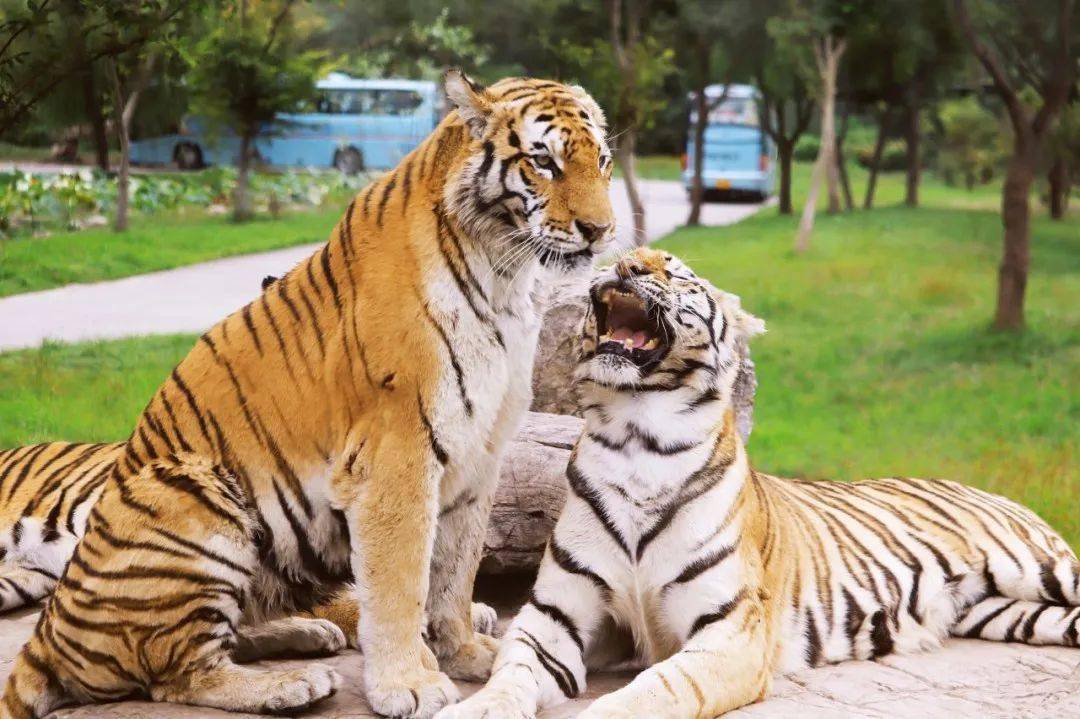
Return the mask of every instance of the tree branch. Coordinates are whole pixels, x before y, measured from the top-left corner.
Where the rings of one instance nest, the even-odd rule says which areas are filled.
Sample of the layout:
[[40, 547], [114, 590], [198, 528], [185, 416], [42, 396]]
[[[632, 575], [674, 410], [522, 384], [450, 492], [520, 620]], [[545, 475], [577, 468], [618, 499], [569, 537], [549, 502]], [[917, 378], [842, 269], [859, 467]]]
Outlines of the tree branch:
[[1026, 113], [1016, 91], [1012, 86], [998, 56], [988, 49], [978, 37], [970, 18], [965, 0], [953, 0], [954, 13], [963, 35], [971, 46], [974, 53], [990, 75], [1006, 107], [1014, 127], [1019, 131], [1027, 130], [1027, 120]]

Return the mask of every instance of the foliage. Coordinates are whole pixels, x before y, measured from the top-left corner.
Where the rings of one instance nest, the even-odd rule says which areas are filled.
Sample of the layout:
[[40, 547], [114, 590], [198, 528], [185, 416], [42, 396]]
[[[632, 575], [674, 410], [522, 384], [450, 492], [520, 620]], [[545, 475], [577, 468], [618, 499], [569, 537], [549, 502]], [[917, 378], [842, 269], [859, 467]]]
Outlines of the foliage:
[[[906, 168], [907, 152], [906, 144], [898, 139], [885, 142], [879, 162], [879, 171], [898, 171]], [[855, 157], [861, 167], [870, 168], [873, 163], [874, 146], [864, 144], [855, 146]]]
[[794, 149], [794, 159], [801, 162], [813, 162], [817, 157], [820, 150], [820, 138], [815, 135], [803, 135], [797, 142]]
[[[100, 172], [84, 169], [48, 175], [35, 175], [17, 170], [0, 173], [0, 236], [79, 228], [86, 223], [88, 216], [111, 214], [116, 195], [116, 180]], [[193, 173], [136, 175], [130, 179], [132, 208], [145, 215], [181, 208], [205, 208], [212, 205], [227, 206], [237, 181], [237, 171], [231, 167], [220, 167]], [[328, 195], [356, 191], [366, 183], [365, 179], [333, 172], [291, 171], [281, 174], [258, 174], [253, 177], [251, 189], [257, 209], [264, 212], [273, 198], [278, 203], [301, 206], [320, 206]]]
[[948, 184], [963, 183], [969, 190], [977, 184], [984, 184], [990, 180], [1004, 161], [1008, 153], [1007, 138], [1000, 121], [972, 95], [961, 99], [944, 102], [939, 106], [940, 136], [935, 144], [938, 148], [937, 169]]
[[1048, 156], [1053, 159], [1063, 158], [1070, 173], [1072, 184], [1080, 184], [1080, 100], [1075, 100], [1064, 108], [1056, 126], [1048, 139]]

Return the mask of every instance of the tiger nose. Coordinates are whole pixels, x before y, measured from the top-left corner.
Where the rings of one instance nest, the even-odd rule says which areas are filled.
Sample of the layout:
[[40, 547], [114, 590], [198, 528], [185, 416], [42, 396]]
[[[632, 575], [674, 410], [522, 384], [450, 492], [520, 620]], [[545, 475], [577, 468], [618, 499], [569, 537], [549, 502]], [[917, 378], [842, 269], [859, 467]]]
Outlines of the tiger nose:
[[578, 230], [584, 239], [591, 245], [602, 238], [607, 230], [611, 227], [611, 223], [600, 224], [596, 224], [580, 220], [575, 220], [575, 225]]

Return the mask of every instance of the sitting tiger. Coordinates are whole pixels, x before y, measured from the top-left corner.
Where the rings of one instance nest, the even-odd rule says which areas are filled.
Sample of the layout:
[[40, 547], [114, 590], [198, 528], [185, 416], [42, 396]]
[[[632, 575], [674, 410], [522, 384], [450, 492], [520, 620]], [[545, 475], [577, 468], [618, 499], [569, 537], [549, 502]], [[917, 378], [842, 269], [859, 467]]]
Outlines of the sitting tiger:
[[[366, 695], [378, 714], [425, 719], [460, 696], [450, 678], [485, 679], [495, 656], [495, 640], [474, 631], [470, 597], [502, 453], [524, 415], [544, 293], [551, 279], [588, 267], [614, 234], [609, 189], [612, 166], [603, 113], [583, 89], [555, 82], [515, 78], [484, 88], [453, 70], [445, 78], [446, 95], [456, 108], [401, 164], [358, 194], [322, 249], [265, 288], [261, 296], [207, 331], [154, 394], [108, 471], [96, 501], [85, 503], [85, 529], [29, 641], [17, 657], [0, 706], [0, 719], [42, 717], [59, 705], [139, 697], [249, 712], [296, 712], [334, 693], [341, 679], [330, 667], [314, 663], [286, 671], [239, 665], [236, 653], [252, 659], [310, 634], [311, 619], [280, 618], [331, 600], [352, 580]], [[34, 455], [0, 491], [9, 501], [50, 450], [30, 447], [18, 456]], [[40, 525], [43, 532], [66, 519], [65, 499]]]
[[505, 635], [488, 685], [464, 702], [441, 711], [437, 719], [519, 719], [581, 693], [588, 669], [628, 662], [647, 666], [630, 684], [593, 702], [577, 719], [690, 719], [713, 717], [767, 696], [773, 675], [831, 662], [931, 649], [947, 635], [1076, 647], [1080, 604], [1080, 566], [1068, 545], [1033, 512], [1006, 499], [951, 482], [895, 478], [853, 483], [780, 479], [753, 471], [733, 423], [730, 392], [739, 362], [735, 344], [765, 330], [762, 322], [741, 309], [737, 297], [717, 291], [670, 254], [638, 249], [601, 275], [591, 287], [592, 311], [586, 317], [576, 378], [587, 424], [567, 468], [570, 493], [546, 551], [532, 595]]

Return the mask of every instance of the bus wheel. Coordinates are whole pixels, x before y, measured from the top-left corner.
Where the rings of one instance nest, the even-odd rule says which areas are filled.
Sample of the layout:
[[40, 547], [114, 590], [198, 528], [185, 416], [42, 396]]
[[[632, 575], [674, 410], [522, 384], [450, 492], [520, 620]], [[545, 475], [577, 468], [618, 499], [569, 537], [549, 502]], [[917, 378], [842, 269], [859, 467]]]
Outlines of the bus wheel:
[[201, 149], [197, 144], [190, 142], [181, 142], [176, 145], [174, 149], [174, 159], [179, 169], [184, 170], [196, 170], [204, 167], [204, 161]]
[[341, 172], [347, 175], [355, 175], [364, 170], [364, 164], [363, 157], [360, 151], [353, 147], [347, 147], [334, 153], [333, 166]]

